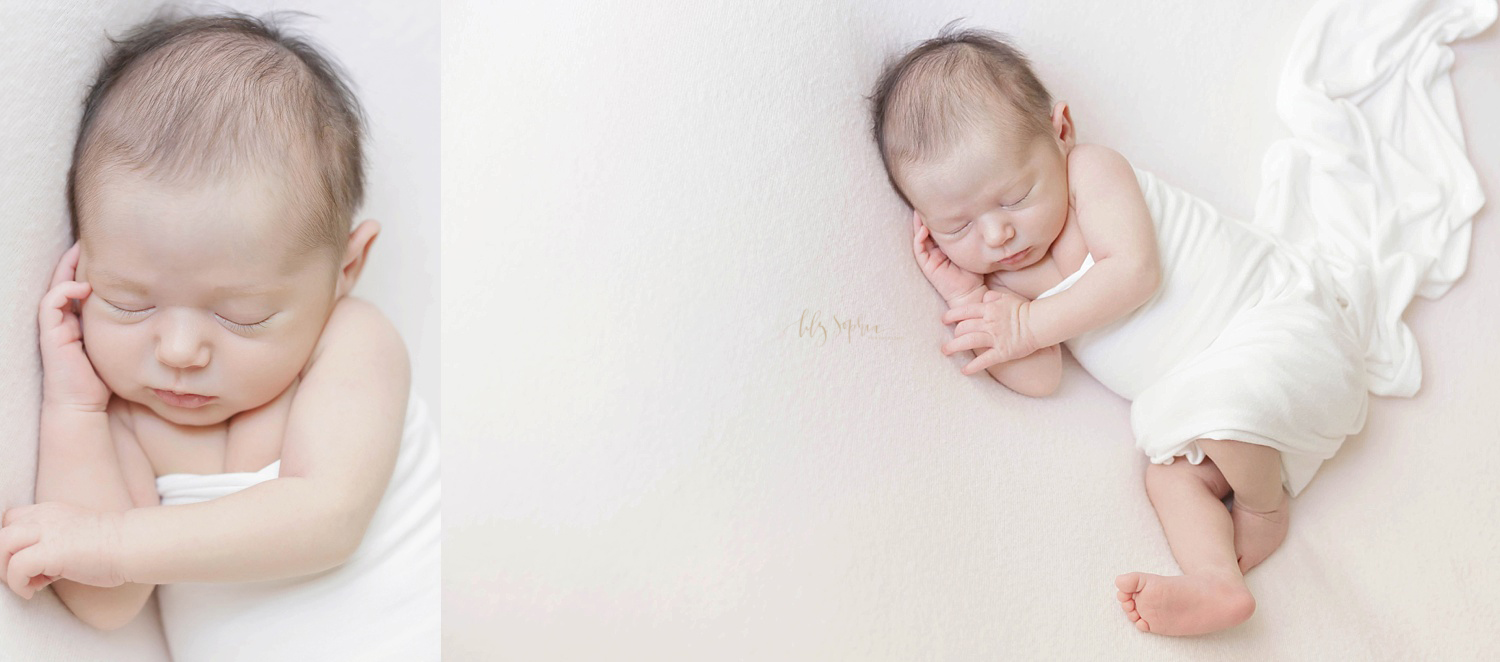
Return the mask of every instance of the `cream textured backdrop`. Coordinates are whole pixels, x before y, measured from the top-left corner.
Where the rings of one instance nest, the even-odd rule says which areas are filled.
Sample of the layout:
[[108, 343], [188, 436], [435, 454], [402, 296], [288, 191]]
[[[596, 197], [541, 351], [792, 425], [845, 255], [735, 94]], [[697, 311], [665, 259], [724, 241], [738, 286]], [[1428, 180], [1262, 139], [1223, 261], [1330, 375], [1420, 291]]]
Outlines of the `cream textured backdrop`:
[[[159, 1], [0, 3], [0, 394], [0, 509], [31, 502], [34, 482], [40, 367], [36, 347], [36, 308], [56, 261], [70, 243], [63, 187], [83, 97], [105, 47], [104, 34], [116, 34], [150, 15]], [[356, 293], [375, 302], [391, 317], [406, 340], [412, 357], [415, 388], [438, 411], [437, 278], [438, 228], [438, 7], [386, 0], [378, 3], [251, 0], [232, 6], [251, 13], [292, 7], [318, 16], [295, 23], [346, 66], [370, 118], [367, 199], [362, 216], [381, 219], [385, 228]], [[116, 633], [98, 633], [73, 619], [50, 591], [28, 603], [0, 590], [0, 660], [164, 660], [165, 650], [154, 611]]]
[[[1476, 222], [1471, 271], [1443, 301], [1418, 304], [1410, 317], [1424, 348], [1426, 384], [1418, 398], [1372, 402], [1367, 431], [1349, 441], [1296, 502], [1287, 544], [1248, 577], [1261, 609], [1245, 626], [1204, 638], [1170, 639], [1138, 634], [1119, 611], [1111, 579], [1122, 571], [1177, 572], [1140, 480], [1146, 459], [1132, 446], [1127, 407], [1070, 362], [1058, 395], [1028, 400], [940, 355], [942, 305], [912, 262], [906, 212], [886, 183], [867, 131], [866, 95], [886, 59], [955, 18], [1012, 33], [1057, 97], [1071, 101], [1081, 139], [1112, 145], [1137, 164], [1243, 218], [1252, 212], [1264, 147], [1283, 134], [1273, 111], [1278, 70], [1304, 6], [1302, 2], [793, 2], [562, 2], [517, 7], [455, 0], [444, 5], [444, 392], [447, 396], [445, 654], [456, 659], [866, 659], [1143, 658], [1244, 659], [1471, 658], [1500, 647], [1495, 487], [1500, 357], [1493, 330], [1500, 297], [1500, 215], [1487, 208]], [[1500, 41], [1494, 29], [1458, 48], [1457, 88], [1470, 146], [1487, 191], [1500, 192], [1500, 97]], [[796, 333], [803, 311], [816, 311], [831, 336], [823, 343]], [[878, 335], [833, 336], [833, 316], [879, 327]]]

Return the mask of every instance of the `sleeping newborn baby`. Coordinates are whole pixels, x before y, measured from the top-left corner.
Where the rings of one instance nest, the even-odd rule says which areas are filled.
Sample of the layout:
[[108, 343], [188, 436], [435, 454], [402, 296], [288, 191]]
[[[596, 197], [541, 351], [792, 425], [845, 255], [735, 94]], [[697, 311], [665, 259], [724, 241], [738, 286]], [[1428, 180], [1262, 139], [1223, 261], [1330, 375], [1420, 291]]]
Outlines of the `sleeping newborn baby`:
[[44, 392], [35, 505], [8, 510], [0, 530], [0, 570], [12, 591], [28, 599], [47, 584], [76, 616], [108, 630], [131, 621], [156, 590], [174, 659], [226, 659], [226, 644], [242, 659], [436, 659], [438, 648], [438, 481], [435, 432], [420, 402], [410, 398], [406, 348], [392, 325], [373, 305], [350, 296], [380, 228], [373, 220], [351, 227], [363, 191], [362, 112], [334, 65], [306, 43], [250, 17], [232, 15], [151, 21], [116, 43], [86, 101], [68, 185], [77, 243], [61, 260], [39, 313]]
[[1173, 577], [1132, 571], [1115, 578], [1117, 598], [1130, 621], [1141, 631], [1179, 636], [1228, 629], [1251, 617], [1256, 604], [1242, 576], [1276, 550], [1288, 532], [1289, 501], [1347, 436], [1362, 429], [1368, 396], [1364, 342], [1339, 285], [1262, 229], [1218, 215], [1211, 207], [1155, 179], [1106, 146], [1078, 143], [1068, 104], [1053, 101], [1019, 52], [987, 33], [964, 30], [922, 43], [885, 71], [874, 97], [874, 134], [891, 183], [912, 209], [913, 248], [922, 272], [950, 307], [942, 321], [957, 327], [942, 352], [976, 351], [963, 374], [984, 370], [1012, 390], [1037, 397], [1053, 393], [1061, 377], [1060, 344], [1066, 343], [1081, 365], [1106, 386], [1132, 402], [1132, 428], [1150, 459], [1144, 485], [1183, 575]]

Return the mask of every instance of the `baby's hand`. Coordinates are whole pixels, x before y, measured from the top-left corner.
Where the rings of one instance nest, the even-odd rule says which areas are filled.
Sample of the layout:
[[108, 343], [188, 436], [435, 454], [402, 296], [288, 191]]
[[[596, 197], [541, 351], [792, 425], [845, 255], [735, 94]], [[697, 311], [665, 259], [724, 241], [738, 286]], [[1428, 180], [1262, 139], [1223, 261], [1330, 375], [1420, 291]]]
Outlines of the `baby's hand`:
[[118, 567], [116, 549], [119, 538], [119, 513], [104, 513], [56, 502], [16, 507], [5, 512], [0, 524], [0, 575], [12, 591], [28, 600], [40, 589], [60, 578], [100, 587], [112, 587], [125, 583]]
[[109, 401], [110, 391], [95, 372], [84, 350], [79, 316], [74, 309], [73, 300], [86, 300], [92, 291], [89, 283], [73, 281], [79, 258], [80, 246], [76, 243], [63, 256], [56, 267], [49, 290], [41, 302], [38, 317], [40, 346], [44, 375], [44, 403], [88, 411], [104, 411]]
[[981, 303], [962, 305], [946, 311], [942, 319], [945, 324], [957, 323], [954, 340], [944, 344], [941, 351], [946, 355], [965, 350], [979, 350], [988, 348], [962, 369], [963, 374], [971, 375], [987, 369], [992, 366], [1029, 356], [1039, 349], [1028, 329], [1030, 301], [1007, 290], [990, 290], [984, 296]]
[[942, 297], [949, 303], [984, 286], [984, 280], [981, 275], [965, 270], [952, 262], [933, 241], [928, 230], [921, 220], [920, 216], [915, 210], [913, 214], [914, 234], [914, 253], [919, 266], [927, 279]]

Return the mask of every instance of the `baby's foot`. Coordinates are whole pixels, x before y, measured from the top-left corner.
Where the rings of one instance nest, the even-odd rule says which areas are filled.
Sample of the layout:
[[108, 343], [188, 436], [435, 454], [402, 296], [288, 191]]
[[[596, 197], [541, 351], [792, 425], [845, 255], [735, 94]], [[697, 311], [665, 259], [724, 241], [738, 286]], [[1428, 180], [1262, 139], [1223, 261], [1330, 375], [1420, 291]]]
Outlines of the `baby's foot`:
[[1289, 522], [1289, 500], [1284, 490], [1279, 505], [1273, 509], [1262, 511], [1246, 507], [1236, 499], [1231, 508], [1231, 518], [1234, 528], [1234, 547], [1239, 560], [1239, 566], [1242, 574], [1260, 563], [1281, 545], [1288, 532]]
[[1197, 635], [1227, 629], [1247, 620], [1254, 612], [1256, 602], [1240, 578], [1230, 576], [1198, 575], [1169, 577], [1146, 573], [1128, 573], [1117, 577], [1116, 584], [1122, 609], [1140, 631], [1168, 635]]

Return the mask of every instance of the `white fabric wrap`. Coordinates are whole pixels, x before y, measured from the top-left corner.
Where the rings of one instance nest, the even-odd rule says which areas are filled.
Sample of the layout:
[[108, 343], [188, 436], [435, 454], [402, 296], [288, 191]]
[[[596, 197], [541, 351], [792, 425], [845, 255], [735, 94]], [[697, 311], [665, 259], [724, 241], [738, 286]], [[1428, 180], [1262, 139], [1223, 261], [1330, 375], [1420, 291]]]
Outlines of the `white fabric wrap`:
[[1453, 58], [1446, 43], [1478, 32], [1496, 19], [1494, 0], [1449, 2], [1319, 3], [1301, 26], [1282, 76], [1278, 108], [1294, 137], [1273, 144], [1263, 166], [1264, 183], [1253, 223], [1221, 216], [1213, 207], [1138, 170], [1137, 177], [1155, 224], [1165, 277], [1154, 297], [1124, 319], [1066, 342], [1078, 361], [1105, 386], [1133, 402], [1131, 416], [1137, 443], [1155, 463], [1170, 463], [1178, 455], [1202, 462], [1198, 439], [1229, 439], [1271, 446], [1282, 452], [1284, 484], [1295, 496], [1348, 436], [1364, 427], [1368, 394], [1412, 395], [1420, 385], [1420, 361], [1414, 337], [1400, 318], [1414, 296], [1440, 297], [1466, 269], [1471, 219], [1484, 200], [1465, 152], [1448, 73]]
[[[440, 640], [440, 488], [439, 443], [435, 426], [424, 403], [413, 393], [410, 399], [401, 448], [390, 483], [358, 549], [342, 566], [307, 577], [270, 581], [235, 583], [181, 583], [157, 587], [163, 626], [174, 661], [332, 659], [387, 660], [438, 660]], [[170, 474], [156, 478], [163, 506], [202, 502], [227, 495], [278, 477], [279, 461], [257, 472], [206, 475]]]

